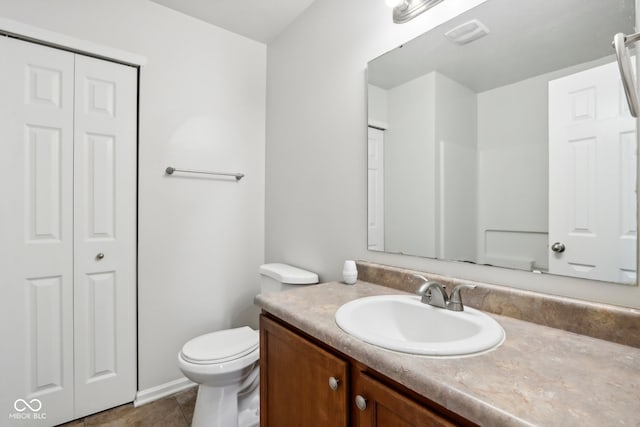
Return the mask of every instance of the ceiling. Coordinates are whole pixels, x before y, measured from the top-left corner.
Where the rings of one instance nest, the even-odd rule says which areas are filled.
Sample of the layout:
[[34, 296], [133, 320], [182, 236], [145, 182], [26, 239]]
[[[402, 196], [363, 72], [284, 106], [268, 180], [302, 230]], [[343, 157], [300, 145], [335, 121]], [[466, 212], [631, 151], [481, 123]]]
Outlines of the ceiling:
[[[386, 90], [435, 70], [477, 92], [481, 92], [555, 70], [613, 55], [611, 43], [616, 32], [634, 33], [635, 15], [634, 0], [517, 0], [490, 0], [369, 63], [368, 72], [369, 83]], [[445, 32], [472, 19], [478, 19], [487, 26], [490, 32], [487, 36], [463, 46], [455, 45], [444, 37]]]
[[267, 44], [273, 40], [308, 7], [312, 4], [314, 0], [181, 0], [151, 0], [157, 3], [217, 26], [257, 41]]

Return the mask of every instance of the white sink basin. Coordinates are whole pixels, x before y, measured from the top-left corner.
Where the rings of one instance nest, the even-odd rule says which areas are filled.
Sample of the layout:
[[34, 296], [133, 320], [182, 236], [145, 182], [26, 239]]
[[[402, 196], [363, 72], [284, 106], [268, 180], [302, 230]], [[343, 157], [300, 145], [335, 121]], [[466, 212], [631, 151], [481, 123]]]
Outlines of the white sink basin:
[[349, 334], [364, 341], [387, 349], [414, 354], [434, 356], [448, 356], [459, 357], [479, 354], [498, 347], [505, 339], [504, 330], [495, 320], [480, 311], [466, 306], [461, 313], [421, 303], [420, 296], [404, 295], [382, 295], [361, 298], [345, 304], [338, 309], [335, 316], [338, 326]]

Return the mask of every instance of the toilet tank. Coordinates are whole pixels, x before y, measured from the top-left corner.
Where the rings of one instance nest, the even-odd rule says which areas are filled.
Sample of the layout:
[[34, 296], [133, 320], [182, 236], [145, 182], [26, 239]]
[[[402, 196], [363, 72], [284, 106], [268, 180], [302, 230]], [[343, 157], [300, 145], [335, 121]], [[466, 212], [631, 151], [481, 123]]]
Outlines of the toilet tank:
[[289, 265], [280, 263], [265, 264], [260, 266], [259, 270], [261, 277], [261, 293], [264, 294], [272, 293], [294, 288], [304, 285], [314, 284], [318, 283], [318, 274]]

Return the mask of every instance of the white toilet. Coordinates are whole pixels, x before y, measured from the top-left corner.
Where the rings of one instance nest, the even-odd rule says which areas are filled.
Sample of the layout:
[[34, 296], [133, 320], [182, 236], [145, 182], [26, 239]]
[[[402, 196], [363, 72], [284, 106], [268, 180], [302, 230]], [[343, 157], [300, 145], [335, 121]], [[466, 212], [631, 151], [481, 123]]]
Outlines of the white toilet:
[[[248, 326], [238, 328], [218, 331], [194, 338], [185, 344], [178, 356], [178, 365], [185, 376], [199, 385], [198, 393], [192, 421], [192, 427], [253, 427], [259, 425], [259, 333]], [[261, 282], [261, 292], [265, 294], [293, 288], [297, 286], [319, 283], [317, 274], [285, 264], [273, 263], [260, 266]]]

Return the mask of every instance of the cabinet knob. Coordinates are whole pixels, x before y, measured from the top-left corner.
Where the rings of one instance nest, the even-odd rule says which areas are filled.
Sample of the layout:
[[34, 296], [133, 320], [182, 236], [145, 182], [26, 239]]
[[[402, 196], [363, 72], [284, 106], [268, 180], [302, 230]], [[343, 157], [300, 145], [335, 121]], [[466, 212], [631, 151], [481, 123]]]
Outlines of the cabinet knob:
[[337, 390], [339, 382], [339, 380], [332, 376], [332, 377], [329, 378], [329, 387], [333, 390]]
[[355, 402], [358, 409], [362, 411], [366, 410], [367, 406], [367, 401], [363, 396], [359, 395], [358, 394], [355, 398]]
[[105, 257], [104, 253], [98, 253], [95, 258], [97, 259], [95, 260], [101, 260]]

